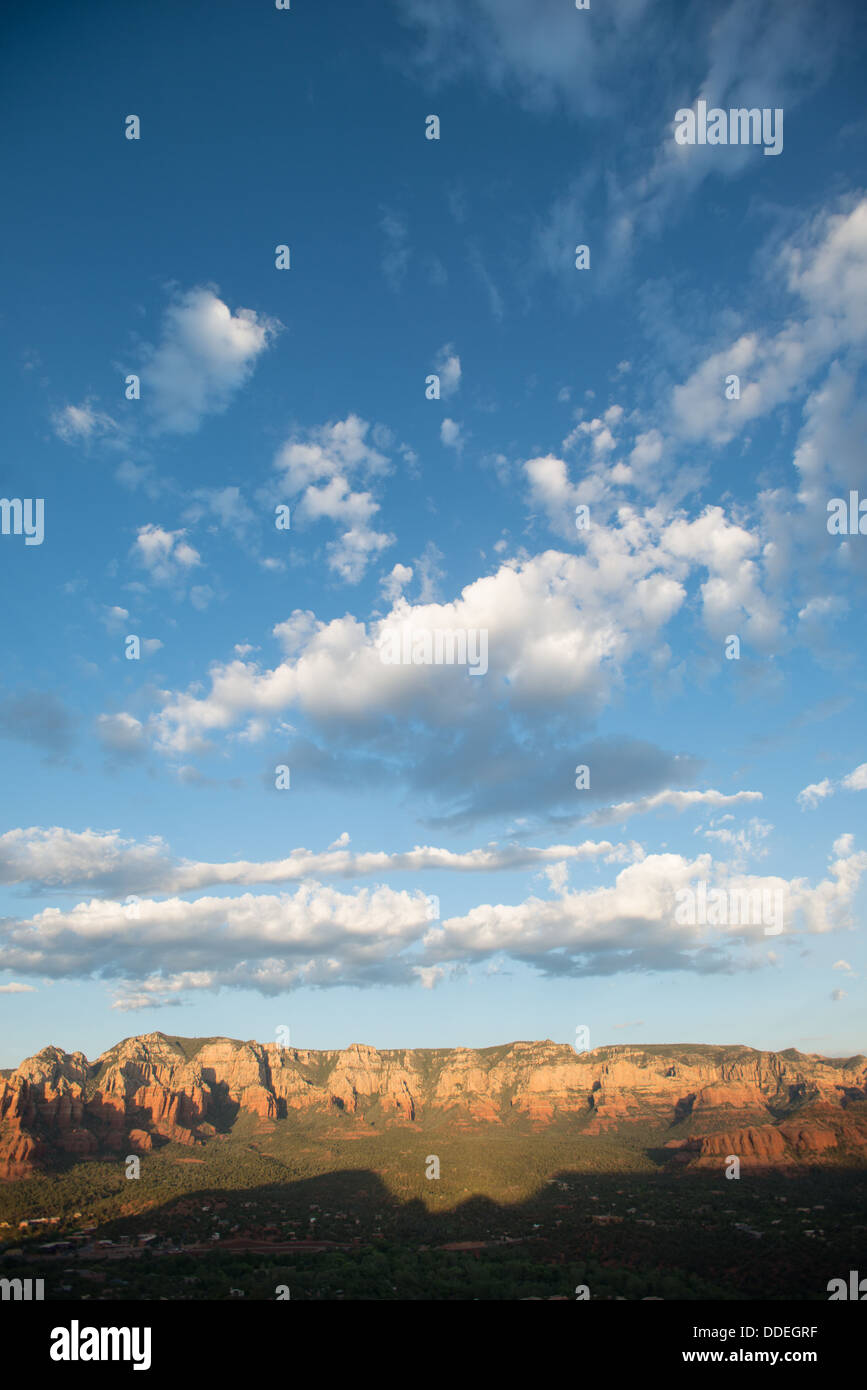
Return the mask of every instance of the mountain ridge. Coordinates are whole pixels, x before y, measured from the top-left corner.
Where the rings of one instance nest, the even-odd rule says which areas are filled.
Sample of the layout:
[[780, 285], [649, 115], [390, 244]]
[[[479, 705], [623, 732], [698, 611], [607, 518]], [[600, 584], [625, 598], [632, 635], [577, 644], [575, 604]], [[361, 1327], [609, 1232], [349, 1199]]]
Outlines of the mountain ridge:
[[304, 1049], [217, 1036], [194, 1038], [153, 1032], [127, 1037], [89, 1061], [84, 1053], [49, 1045], [0, 1077], [0, 1179], [13, 1180], [72, 1160], [148, 1152], [169, 1142], [201, 1149], [228, 1133], [242, 1111], [275, 1126], [305, 1119], [348, 1125], [424, 1126], [444, 1122], [461, 1129], [516, 1125], [535, 1130], [566, 1123], [585, 1136], [642, 1127], [654, 1131], [670, 1162], [689, 1167], [716, 1166], [728, 1153], [760, 1166], [867, 1160], [867, 1059], [760, 1050], [739, 1044], [612, 1044], [578, 1053], [570, 1044], [546, 1040], [521, 1040], [484, 1047], [377, 1049], [363, 1042], [336, 1049]]

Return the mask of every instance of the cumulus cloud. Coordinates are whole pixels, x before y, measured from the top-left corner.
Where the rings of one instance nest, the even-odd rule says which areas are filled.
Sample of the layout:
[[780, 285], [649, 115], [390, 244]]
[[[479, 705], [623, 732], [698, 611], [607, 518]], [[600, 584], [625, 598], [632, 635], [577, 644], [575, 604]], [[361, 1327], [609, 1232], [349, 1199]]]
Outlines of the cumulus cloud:
[[764, 923], [718, 926], [681, 924], [676, 917], [677, 893], [701, 881], [723, 891], [782, 893], [784, 935], [799, 930], [822, 933], [850, 926], [852, 901], [867, 864], [867, 853], [861, 852], [831, 861], [828, 877], [811, 887], [805, 879], [785, 880], [775, 876], [744, 875], [704, 854], [691, 861], [677, 854], [654, 854], [621, 870], [612, 886], [569, 892], [551, 901], [533, 897], [514, 905], [480, 905], [427, 931], [424, 940], [429, 963], [482, 960], [500, 952], [531, 965], [548, 975], [598, 975], [638, 969], [655, 970], [689, 969], [701, 973], [736, 968], [735, 944], [760, 945], [766, 940]]
[[[629, 545], [624, 536], [601, 534], [592, 558], [549, 551], [531, 559], [504, 563], [493, 575], [474, 581], [451, 603], [411, 604], [400, 598], [387, 616], [366, 625], [349, 615], [325, 623], [299, 612], [273, 630], [287, 645], [288, 659], [269, 671], [241, 661], [211, 667], [209, 692], [172, 695], [157, 716], [160, 746], [179, 752], [200, 747], [206, 739], [251, 714], [273, 715], [295, 707], [321, 720], [345, 719], [363, 723], [409, 713], [440, 728], [506, 699], [517, 709], [552, 709], [572, 699], [587, 713], [599, 711], [630, 654], [652, 642], [656, 631], [678, 610], [685, 594], [681, 585], [657, 569], [657, 555]], [[384, 634], [394, 626], [488, 632], [489, 675], [475, 682], [461, 666], [386, 665], [381, 656]]]
[[138, 996], [153, 990], [155, 1005], [171, 989], [216, 991], [223, 988], [252, 989], [271, 997], [297, 986], [400, 984], [412, 982], [412, 964], [402, 953], [416, 941], [427, 922], [427, 898], [420, 890], [411, 893], [382, 886], [345, 893], [314, 883], [304, 883], [292, 894], [162, 900], [138, 899], [133, 910], [119, 902], [95, 900], [79, 903], [68, 912], [49, 908], [25, 922], [0, 925], [0, 968], [55, 978], [101, 978], [121, 983], [122, 990]]
[[[630, 666], [647, 661], [660, 672], [668, 657], [658, 634], [684, 603], [689, 560], [665, 552], [647, 521], [629, 514], [618, 527], [591, 530], [583, 555], [551, 551], [504, 561], [492, 573], [470, 583], [451, 602], [394, 600], [390, 611], [365, 623], [348, 613], [327, 623], [299, 609], [272, 631], [285, 650], [283, 661], [237, 660], [212, 664], [206, 684], [166, 694], [147, 725], [159, 749], [172, 756], [200, 755], [253, 720], [287, 720], [305, 732], [292, 757], [306, 756], [314, 777], [346, 778], [349, 766], [369, 776], [388, 746], [388, 766], [401, 768], [436, 825], [440, 815], [468, 819], [558, 805], [578, 820], [572, 768], [588, 758], [575, 743], [576, 731], [587, 728], [621, 687]], [[695, 780], [696, 761], [645, 749], [621, 739], [621, 748], [604, 748], [592, 798], [618, 799]], [[382, 657], [391, 630], [406, 629], [487, 634], [487, 674], [473, 678], [465, 665], [388, 664]], [[296, 466], [320, 466], [316, 449], [293, 460]], [[698, 556], [701, 540], [691, 539]]]
[[257, 362], [281, 326], [277, 322], [242, 308], [233, 313], [211, 288], [197, 287], [179, 297], [165, 312], [159, 345], [148, 350], [146, 362], [141, 371], [144, 399], [159, 433], [189, 434], [196, 432], [206, 415], [225, 411], [234, 395], [249, 378]]
[[863, 763], [842, 779], [841, 785], [848, 790], [856, 791], [861, 790], [867, 790], [867, 763]]
[[710, 633], [719, 640], [731, 632], [743, 633], [759, 648], [768, 648], [778, 642], [782, 634], [781, 614], [762, 586], [760, 569], [755, 557], [759, 547], [758, 538], [744, 528], [729, 521], [720, 507], [710, 506], [695, 520], [676, 519], [662, 531], [662, 543], [666, 550], [695, 566], [700, 564], [708, 571], [708, 578], [701, 586], [704, 621]]
[[172, 865], [167, 846], [158, 836], [142, 843], [123, 838], [117, 830], [103, 831], [86, 830], [78, 832], [57, 826], [47, 827], [32, 826], [10, 830], [0, 835], [0, 882], [8, 884], [28, 884], [34, 889], [92, 885], [104, 891], [132, 891], [136, 885], [149, 884], [170, 873]]
[[813, 809], [824, 799], [834, 795], [836, 789], [840, 787], [850, 791], [867, 790], [867, 762], [855, 768], [851, 773], [845, 776], [837, 783], [826, 777], [821, 782], [809, 785], [798, 793], [797, 800], [802, 809]]
[[796, 799], [802, 809], [813, 809], [824, 799], [832, 795], [834, 788], [830, 779], [826, 778], [820, 782], [809, 785], [799, 792]]
[[[786, 638], [786, 594], [769, 580], [769, 550], [759, 529], [713, 505], [694, 516], [656, 504], [642, 511], [616, 498], [615, 463], [604, 448], [592, 471], [573, 485], [566, 462], [551, 455], [533, 457], [524, 466], [534, 502], [581, 553], [552, 549], [529, 557], [525, 551], [464, 587], [451, 601], [437, 601], [427, 557], [397, 566], [380, 582], [391, 611], [365, 621], [348, 613], [327, 622], [297, 611], [271, 631], [284, 647], [284, 658], [213, 663], [207, 684], [168, 693], [148, 725], [160, 748], [171, 755], [199, 755], [254, 721], [305, 720], [309, 766], [316, 776], [337, 776], [337, 758], [354, 760], [390, 739], [393, 766], [405, 761], [407, 776], [438, 816], [450, 800], [452, 816], [525, 811], [529, 805], [563, 806], [569, 790], [566, 726], [585, 730], [619, 692], [628, 672], [658, 680], [672, 658], [662, 630], [685, 608], [699, 614], [714, 644], [735, 632], [765, 653], [777, 650]], [[374, 528], [373, 485], [391, 466], [368, 422], [352, 416], [288, 441], [276, 458], [279, 497], [295, 499], [293, 519], [347, 527], [326, 551], [332, 568], [352, 583], [390, 539]], [[488, 670], [483, 679], [469, 677], [465, 667], [384, 664], [381, 651], [389, 628], [487, 633]], [[676, 787], [695, 778], [661, 773], [651, 779], [609, 787], [607, 797], [615, 802]], [[617, 440], [626, 427], [626, 412], [617, 404], [600, 413], [582, 448], [607, 431]], [[642, 467], [652, 468], [658, 442], [645, 430], [624, 438], [626, 458], [644, 448]], [[591, 528], [576, 533], [574, 506], [591, 498]], [[411, 578], [421, 579], [421, 595], [412, 603], [404, 596]], [[542, 760], [538, 716], [544, 712], [548, 750]], [[158, 562], [165, 546], [165, 532], [153, 537]], [[414, 723], [412, 757], [405, 742], [408, 724]]]
[[393, 605], [402, 595], [403, 591], [412, 580], [414, 571], [411, 567], [399, 563], [394, 565], [390, 573], [380, 581], [380, 588], [384, 598]]
[[[580, 484], [571, 482], [567, 462], [551, 454], [528, 460], [524, 466], [531, 506], [544, 514], [553, 532], [580, 544], [592, 554], [611, 544], [612, 535], [634, 554], [644, 553], [679, 586], [694, 572], [704, 570], [707, 576], [700, 588], [702, 616], [708, 631], [717, 641], [736, 631], [764, 650], [780, 642], [784, 627], [780, 605], [767, 590], [760, 534], [729, 518], [719, 505], [708, 506], [694, 519], [656, 504], [640, 514], [635, 506], [624, 504], [621, 488], [635, 482], [631, 466], [594, 465], [582, 472]], [[631, 454], [641, 453], [640, 468], [649, 467], [657, 454], [658, 439], [643, 433]], [[603, 425], [604, 433], [596, 431], [593, 437], [604, 440], [609, 430]], [[577, 513], [578, 506], [587, 507], [587, 513]]]
[[202, 562], [198, 551], [185, 540], [186, 530], [168, 531], [157, 525], [149, 523], [139, 528], [131, 553], [136, 561], [147, 570], [152, 580], [159, 585], [174, 585], [192, 569]]
[[[706, 540], [708, 577], [701, 589], [703, 619], [717, 641], [733, 631], [767, 652], [791, 636], [813, 650], [827, 645], [830, 627], [847, 612], [847, 601], [835, 592], [841, 570], [867, 577], [867, 550], [841, 544], [826, 532], [826, 500], [867, 486], [867, 457], [863, 448], [867, 414], [858, 372], [867, 332], [867, 198], [860, 197], [822, 210], [798, 233], [766, 256], [774, 302], [783, 298], [790, 312], [774, 330], [745, 326], [709, 354], [672, 391], [670, 405], [656, 422], [614, 406], [590, 420], [579, 419], [561, 447], [566, 459], [548, 453], [525, 462], [530, 505], [555, 534], [575, 544], [590, 545], [594, 528], [619, 524], [637, 495], [652, 502], [642, 518], [663, 550], [700, 568]], [[687, 516], [682, 506], [707, 481], [705, 467], [695, 461], [694, 443], [728, 444], [778, 407], [805, 396], [802, 424], [793, 454], [795, 485], [763, 490], [751, 507], [707, 507], [699, 517]], [[731, 372], [740, 376], [740, 399], [727, 400], [724, 383]], [[589, 507], [591, 530], [576, 531], [576, 506]], [[799, 620], [787, 633], [789, 614]]]
[[371, 523], [381, 508], [369, 490], [354, 490], [351, 480], [355, 477], [375, 478], [389, 471], [389, 459], [373, 445], [378, 431], [355, 414], [309, 432], [306, 438], [294, 436], [283, 445], [275, 460], [275, 468], [281, 476], [283, 496], [278, 500], [298, 499], [292, 517], [303, 525], [327, 519], [336, 525], [339, 536], [325, 547], [330, 568], [348, 584], [358, 583], [372, 560], [396, 541], [394, 535], [376, 530]]
[[293, 893], [167, 899], [137, 898], [133, 905], [91, 898], [63, 911], [52, 907], [25, 919], [0, 922], [0, 969], [22, 976], [101, 979], [114, 982], [120, 996], [160, 1004], [182, 993], [238, 988], [273, 997], [294, 987], [436, 983], [438, 972], [501, 956], [525, 963], [548, 975], [604, 975], [626, 970], [733, 971], [756, 963], [749, 950], [766, 944], [764, 924], [685, 925], [677, 912], [678, 892], [702, 881], [731, 892], [782, 894], [785, 932], [825, 933], [850, 926], [852, 901], [867, 866], [867, 853], [857, 852], [832, 860], [827, 878], [817, 883], [741, 874], [706, 854], [690, 860], [676, 854], [654, 854], [624, 867], [610, 885], [511, 904], [480, 904], [465, 914], [431, 925], [426, 894], [378, 886], [344, 893], [308, 880]]
[[594, 418], [588, 421], [580, 420], [563, 443], [564, 451], [573, 448], [583, 437], [587, 439], [593, 454], [597, 457], [607, 457], [615, 450], [616, 442], [612, 430], [618, 423], [623, 413], [621, 406], [613, 405], [606, 413], [604, 418]]

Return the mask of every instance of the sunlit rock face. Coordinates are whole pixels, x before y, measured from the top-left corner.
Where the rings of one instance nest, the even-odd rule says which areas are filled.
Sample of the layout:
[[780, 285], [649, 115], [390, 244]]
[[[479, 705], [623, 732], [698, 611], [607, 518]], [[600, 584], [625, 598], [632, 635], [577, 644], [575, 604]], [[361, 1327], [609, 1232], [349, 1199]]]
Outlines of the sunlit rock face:
[[468, 1130], [514, 1125], [533, 1131], [561, 1123], [589, 1136], [643, 1124], [660, 1133], [674, 1165], [702, 1168], [735, 1153], [747, 1166], [796, 1166], [850, 1154], [867, 1155], [867, 1061], [861, 1056], [843, 1060], [803, 1054], [761, 1052], [742, 1047], [693, 1046], [609, 1047], [578, 1053], [570, 1046], [549, 1041], [517, 1042], [497, 1047], [379, 1051], [362, 1043], [334, 1051], [314, 1051], [226, 1039], [182, 1039], [153, 1033], [125, 1040], [90, 1063], [84, 1055], [47, 1047], [0, 1080], [0, 1178], [16, 1179], [67, 1160], [147, 1151], [163, 1142], [205, 1147], [246, 1112], [274, 1125], [317, 1115], [351, 1126], [369, 1123], [422, 1127], [429, 1120]]

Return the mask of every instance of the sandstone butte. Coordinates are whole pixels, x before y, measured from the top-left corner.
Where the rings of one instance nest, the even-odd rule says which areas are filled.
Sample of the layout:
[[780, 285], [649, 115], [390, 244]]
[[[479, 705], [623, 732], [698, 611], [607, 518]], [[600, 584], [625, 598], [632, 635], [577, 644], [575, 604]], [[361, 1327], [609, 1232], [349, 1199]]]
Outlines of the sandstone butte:
[[[434, 1121], [464, 1129], [520, 1123], [531, 1131], [565, 1123], [584, 1136], [650, 1125], [676, 1166], [717, 1167], [727, 1154], [737, 1154], [745, 1164], [789, 1166], [867, 1158], [867, 1058], [832, 1059], [790, 1050], [776, 1054], [738, 1046], [672, 1045], [602, 1047], [578, 1055], [571, 1046], [548, 1041], [520, 1042], [494, 1047], [379, 1051], [362, 1043], [335, 1051], [314, 1051], [226, 1039], [186, 1039], [153, 1033], [124, 1040], [90, 1063], [82, 1052], [67, 1053], [51, 1045], [0, 1077], [0, 1177], [10, 1181], [69, 1160], [147, 1151], [167, 1141], [202, 1148], [244, 1111], [276, 1124], [292, 1115], [324, 1116], [351, 1126], [363, 1123], [417, 1127]], [[665, 1131], [676, 1125], [678, 1138], [666, 1139]]]

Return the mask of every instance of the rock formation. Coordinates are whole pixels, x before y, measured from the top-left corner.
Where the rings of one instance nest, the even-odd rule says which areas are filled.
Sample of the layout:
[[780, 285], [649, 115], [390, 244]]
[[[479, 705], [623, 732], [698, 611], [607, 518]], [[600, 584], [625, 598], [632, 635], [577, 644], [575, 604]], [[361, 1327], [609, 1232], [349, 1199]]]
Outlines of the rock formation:
[[493, 1048], [381, 1051], [359, 1043], [339, 1051], [313, 1051], [227, 1039], [184, 1039], [154, 1033], [125, 1040], [90, 1063], [84, 1055], [49, 1046], [0, 1078], [0, 1178], [14, 1179], [68, 1160], [148, 1151], [163, 1142], [202, 1146], [229, 1130], [242, 1111], [279, 1125], [295, 1116], [325, 1117], [350, 1126], [370, 1119], [389, 1125], [445, 1124], [462, 1128], [517, 1124], [534, 1129], [566, 1123], [577, 1133], [593, 1135], [640, 1123], [655, 1129], [675, 1165], [706, 1168], [736, 1153], [743, 1163], [797, 1165], [867, 1155], [867, 1059], [861, 1055], [845, 1060], [790, 1052], [763, 1052], [743, 1047], [692, 1046], [603, 1047], [577, 1055], [570, 1046], [551, 1042], [518, 1042]]

